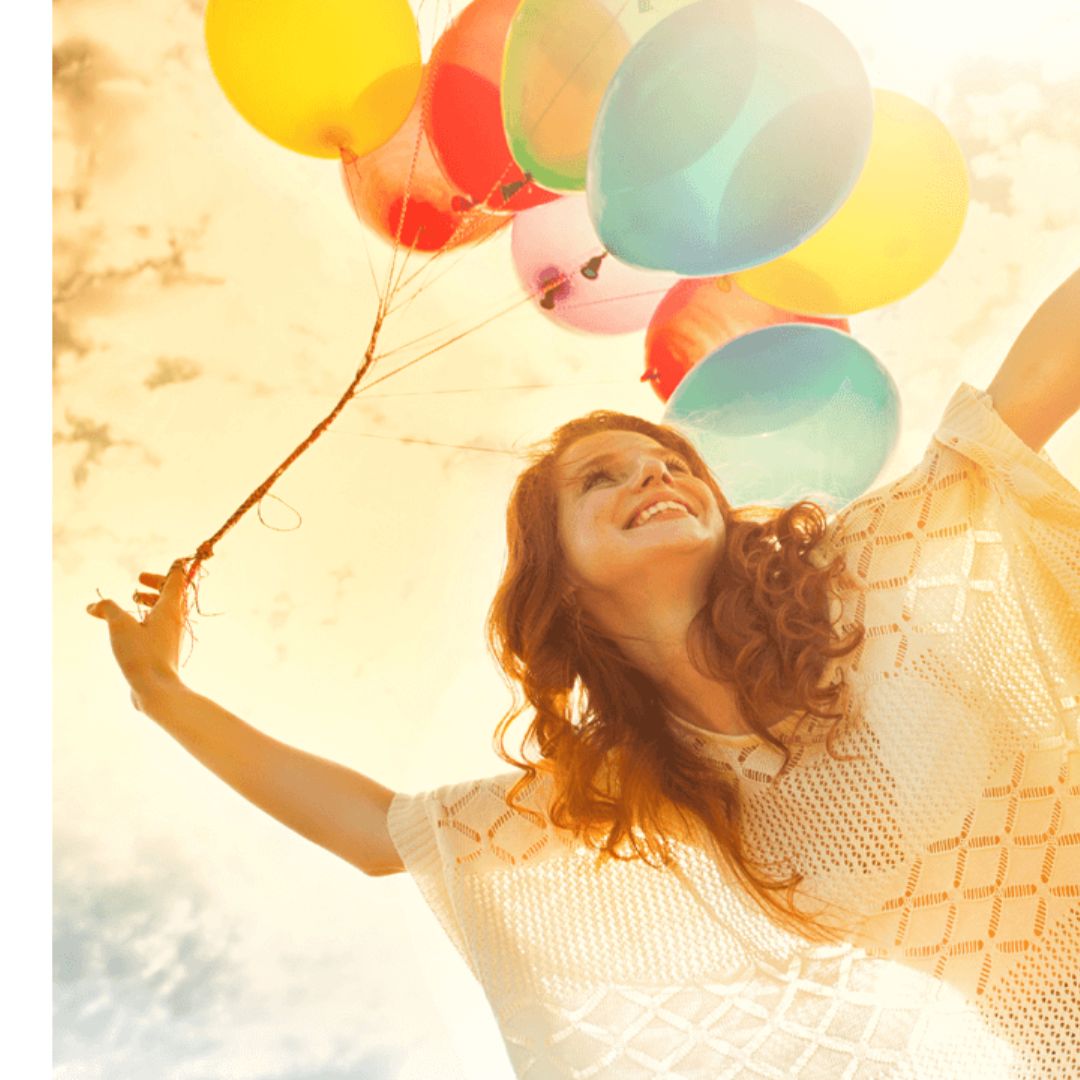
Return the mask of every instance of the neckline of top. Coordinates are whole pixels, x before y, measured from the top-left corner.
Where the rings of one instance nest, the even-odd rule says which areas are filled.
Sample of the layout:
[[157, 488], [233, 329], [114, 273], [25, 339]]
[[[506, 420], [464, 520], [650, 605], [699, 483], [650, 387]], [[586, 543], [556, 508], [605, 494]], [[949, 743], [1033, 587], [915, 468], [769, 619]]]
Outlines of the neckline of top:
[[669, 707], [664, 706], [667, 715], [685, 730], [710, 743], [733, 746], [753, 744], [762, 740], [757, 733], [751, 732], [740, 734], [729, 734], [710, 729], [703, 728], [674, 713]]

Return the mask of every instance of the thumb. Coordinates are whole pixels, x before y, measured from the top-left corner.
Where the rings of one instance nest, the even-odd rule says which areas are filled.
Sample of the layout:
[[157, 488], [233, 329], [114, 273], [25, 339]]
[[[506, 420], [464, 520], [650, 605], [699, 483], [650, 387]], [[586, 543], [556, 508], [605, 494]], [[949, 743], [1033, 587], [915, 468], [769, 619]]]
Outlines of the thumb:
[[88, 605], [87, 610], [92, 616], [103, 619], [111, 625], [125, 621], [138, 622], [131, 615], [111, 600], [104, 599]]

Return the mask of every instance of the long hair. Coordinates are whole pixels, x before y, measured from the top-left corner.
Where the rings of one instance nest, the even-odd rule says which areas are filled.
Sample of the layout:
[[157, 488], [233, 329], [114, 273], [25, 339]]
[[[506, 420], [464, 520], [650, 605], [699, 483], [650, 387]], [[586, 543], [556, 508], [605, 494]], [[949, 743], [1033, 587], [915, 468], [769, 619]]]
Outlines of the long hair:
[[[782, 775], [791, 752], [768, 727], [795, 710], [829, 721], [826, 742], [830, 755], [843, 682], [818, 688], [828, 658], [847, 655], [862, 643], [864, 626], [838, 642], [828, 617], [828, 589], [841, 557], [819, 570], [806, 557], [825, 534], [826, 514], [819, 505], [806, 499], [784, 509], [752, 505], [732, 509], [696, 448], [675, 429], [618, 412], [598, 410], [558, 427], [549, 439], [531, 448], [528, 467], [516, 479], [507, 510], [508, 563], [487, 616], [487, 643], [514, 692], [514, 702], [498, 724], [492, 740], [501, 759], [526, 771], [507, 795], [510, 805], [540, 770], [554, 778], [550, 820], [596, 850], [599, 859], [640, 859], [657, 869], [673, 862], [673, 840], [702, 832], [764, 912], [782, 926], [814, 941], [835, 941], [837, 935], [794, 907], [794, 891], [805, 875], [771, 878], [748, 855], [741, 835], [736, 782], [674, 736], [666, 723], [661, 690], [567, 599], [567, 564], [557, 534], [556, 458], [576, 440], [599, 431], [624, 430], [644, 434], [684, 456], [694, 474], [709, 485], [726, 523], [726, 539], [710, 578], [705, 605], [691, 623], [688, 640], [691, 661], [700, 672], [734, 686], [740, 711], [751, 729], [783, 754]], [[531, 707], [534, 716], [521, 742], [523, 761], [508, 752], [506, 740], [511, 723]], [[524, 757], [527, 742], [540, 755], [535, 761]]]

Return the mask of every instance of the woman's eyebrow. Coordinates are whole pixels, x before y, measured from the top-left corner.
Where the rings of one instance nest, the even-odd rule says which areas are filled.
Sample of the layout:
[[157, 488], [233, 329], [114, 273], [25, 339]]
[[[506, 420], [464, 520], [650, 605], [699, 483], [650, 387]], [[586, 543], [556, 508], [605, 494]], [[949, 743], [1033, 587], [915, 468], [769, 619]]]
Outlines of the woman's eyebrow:
[[[594, 465], [603, 464], [617, 460], [622, 455], [618, 451], [607, 451], [594, 456], [586, 460], [573, 474], [570, 481], [572, 483], [583, 477], [586, 471]], [[676, 451], [663, 447], [648, 450], [655, 456], [666, 456], [673, 453], [685, 462], [684, 456]]]
[[588, 469], [597, 464], [605, 464], [617, 460], [620, 456], [618, 452], [608, 451], [589, 458], [575, 471], [572, 477], [575, 480], [582, 477]]

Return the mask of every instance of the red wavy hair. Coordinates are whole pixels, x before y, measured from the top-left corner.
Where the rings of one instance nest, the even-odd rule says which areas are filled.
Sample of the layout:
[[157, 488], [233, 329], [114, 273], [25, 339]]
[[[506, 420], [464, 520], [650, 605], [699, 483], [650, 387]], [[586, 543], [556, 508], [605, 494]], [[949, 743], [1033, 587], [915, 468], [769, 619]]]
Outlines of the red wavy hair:
[[[830, 755], [844, 681], [818, 687], [828, 658], [847, 655], [862, 642], [865, 628], [859, 624], [846, 639], [836, 639], [828, 615], [828, 590], [842, 557], [818, 569], [806, 557], [826, 532], [826, 512], [807, 499], [783, 509], [752, 504], [733, 509], [695, 447], [674, 428], [602, 409], [564, 424], [529, 452], [530, 465], [518, 476], [507, 509], [508, 562], [487, 617], [487, 643], [514, 691], [514, 702], [499, 722], [492, 740], [501, 759], [526, 771], [507, 795], [510, 805], [540, 770], [554, 777], [551, 823], [570, 832], [598, 852], [598, 858], [639, 859], [656, 868], [673, 862], [673, 840], [704, 834], [762, 909], [779, 924], [812, 940], [838, 940], [834, 933], [794, 906], [794, 892], [804, 875], [771, 879], [748, 857], [740, 832], [736, 784], [669, 731], [660, 689], [566, 597], [566, 563], [557, 534], [558, 510], [554, 479], [557, 458], [576, 440], [602, 430], [638, 432], [683, 455], [693, 470], [711, 488], [726, 524], [726, 540], [709, 583], [706, 604], [691, 623], [688, 639], [691, 660], [700, 672], [734, 686], [740, 711], [749, 726], [784, 755], [783, 773], [791, 753], [769, 727], [795, 710], [829, 721], [826, 742]], [[508, 752], [506, 741], [511, 724], [531, 707], [534, 715], [521, 742], [522, 760]], [[534, 761], [525, 756], [526, 743], [539, 755]]]

